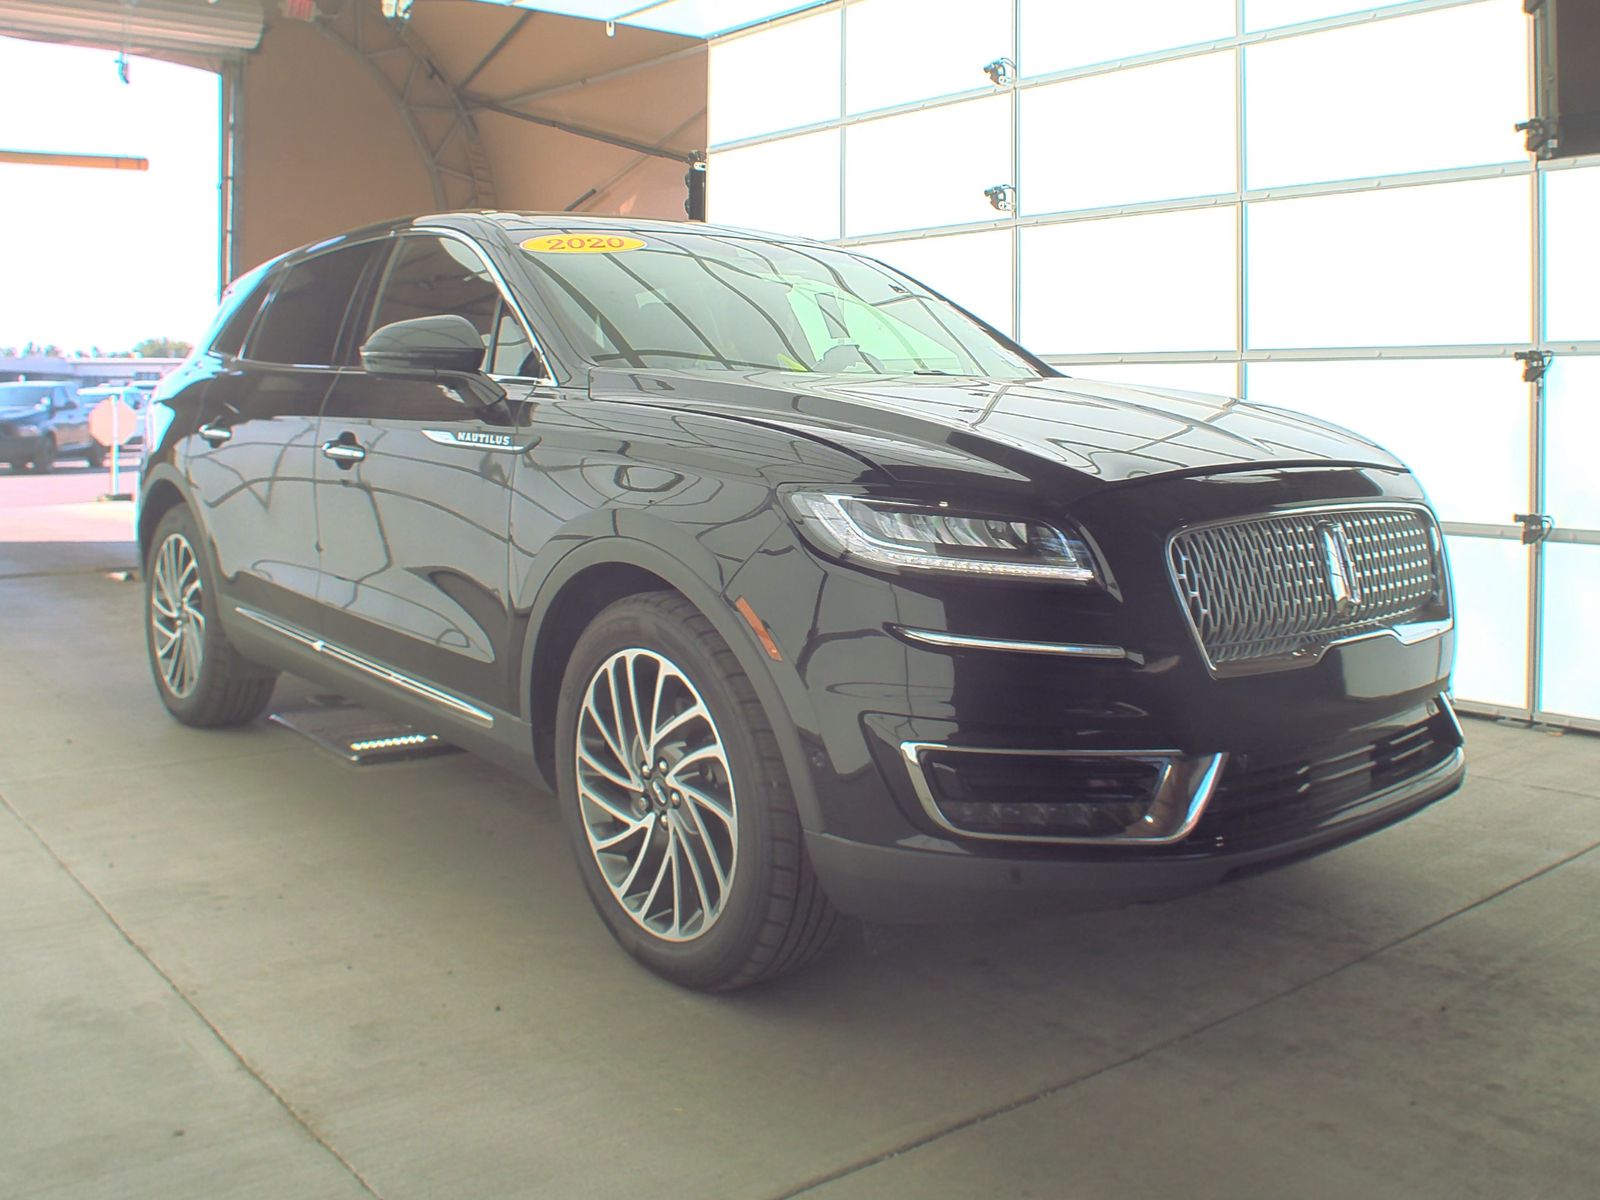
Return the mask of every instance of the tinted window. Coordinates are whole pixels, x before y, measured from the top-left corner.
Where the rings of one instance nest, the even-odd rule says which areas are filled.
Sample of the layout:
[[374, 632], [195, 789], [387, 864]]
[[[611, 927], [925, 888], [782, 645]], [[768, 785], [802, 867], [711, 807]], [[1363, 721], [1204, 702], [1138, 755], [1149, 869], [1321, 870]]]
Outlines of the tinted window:
[[270, 278], [264, 275], [256, 278], [252, 287], [247, 278], [238, 282], [245, 286], [237, 293], [231, 287], [222, 302], [225, 309], [232, 305], [232, 311], [225, 318], [221, 329], [209, 347], [213, 352], [230, 357], [237, 356], [241, 351], [245, 337], [270, 288]]
[[399, 321], [454, 313], [468, 320], [483, 338], [486, 351], [486, 369], [492, 374], [536, 377], [544, 374], [540, 360], [518, 318], [504, 301], [498, 286], [476, 251], [457, 239], [428, 235], [415, 235], [402, 239], [389, 270], [370, 325], [374, 329]]
[[257, 361], [313, 365], [332, 365], [344, 316], [364, 269], [383, 243], [366, 243], [321, 254], [288, 268], [249, 341], [246, 356]]

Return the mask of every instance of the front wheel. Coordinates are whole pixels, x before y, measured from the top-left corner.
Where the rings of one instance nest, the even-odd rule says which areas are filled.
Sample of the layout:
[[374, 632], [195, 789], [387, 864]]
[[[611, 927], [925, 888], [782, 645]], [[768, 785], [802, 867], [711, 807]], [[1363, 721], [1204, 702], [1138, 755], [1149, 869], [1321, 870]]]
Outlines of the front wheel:
[[194, 518], [187, 508], [177, 506], [163, 515], [157, 526], [145, 566], [145, 621], [147, 649], [158, 694], [175, 719], [190, 726], [211, 727], [244, 724], [259, 716], [269, 703], [278, 673], [248, 662], [232, 648], [218, 621], [218, 596], [210, 568], [201, 550], [202, 544]]
[[578, 640], [561, 687], [557, 732], [557, 784], [581, 874], [594, 905], [618, 942], [647, 967], [675, 983], [708, 990], [730, 990], [769, 979], [805, 964], [828, 944], [838, 922], [806, 859], [789, 781], [766, 713], [732, 651], [696, 607], [676, 593], [659, 592], [625, 598], [602, 611]]
[[28, 467], [35, 472], [48, 473], [53, 469], [57, 456], [57, 444], [52, 436], [46, 436], [39, 444], [33, 455], [27, 462]]

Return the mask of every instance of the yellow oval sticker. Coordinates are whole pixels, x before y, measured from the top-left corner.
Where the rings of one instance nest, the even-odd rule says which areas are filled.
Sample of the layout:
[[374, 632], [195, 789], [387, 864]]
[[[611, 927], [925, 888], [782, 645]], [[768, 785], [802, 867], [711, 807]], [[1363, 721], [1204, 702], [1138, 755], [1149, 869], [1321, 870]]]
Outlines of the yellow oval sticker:
[[531, 253], [548, 254], [591, 253], [616, 253], [641, 249], [647, 244], [641, 239], [613, 235], [591, 234], [553, 234], [531, 238], [521, 243], [521, 248]]

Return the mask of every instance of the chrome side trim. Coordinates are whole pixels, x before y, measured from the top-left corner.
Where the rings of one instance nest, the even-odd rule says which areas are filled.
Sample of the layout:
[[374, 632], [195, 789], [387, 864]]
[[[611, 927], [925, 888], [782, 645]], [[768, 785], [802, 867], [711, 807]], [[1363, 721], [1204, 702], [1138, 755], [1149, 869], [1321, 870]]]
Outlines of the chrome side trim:
[[439, 444], [452, 447], [510, 453], [521, 453], [537, 445], [538, 439], [519, 444], [508, 434], [487, 432], [425, 429], [421, 432], [429, 440]]
[[[1197, 826], [1216, 788], [1228, 757], [1225, 752], [1190, 757], [1177, 750], [1038, 750], [952, 746], [944, 743], [907, 742], [900, 745], [917, 799], [930, 819], [941, 828], [961, 838], [1033, 844], [1106, 845], [1167, 845], [1181, 841]], [[1154, 831], [1150, 837], [1127, 833], [1095, 838], [1001, 834], [965, 830], [949, 822], [938, 808], [921, 761], [922, 753], [931, 750], [949, 753], [1022, 755], [1059, 758], [1110, 758], [1163, 763], [1163, 771], [1152, 802], [1143, 819]]]
[[1131, 657], [1124, 647], [1111, 645], [1043, 642], [970, 636], [892, 625], [890, 630], [903, 639], [944, 648], [987, 650], [1108, 660], [1122, 660]]
[[236, 605], [234, 610], [238, 615], [254, 622], [287, 639], [408, 693], [489, 727], [495, 724], [493, 715], [450, 694], [324, 640], [294, 626], [247, 607]]

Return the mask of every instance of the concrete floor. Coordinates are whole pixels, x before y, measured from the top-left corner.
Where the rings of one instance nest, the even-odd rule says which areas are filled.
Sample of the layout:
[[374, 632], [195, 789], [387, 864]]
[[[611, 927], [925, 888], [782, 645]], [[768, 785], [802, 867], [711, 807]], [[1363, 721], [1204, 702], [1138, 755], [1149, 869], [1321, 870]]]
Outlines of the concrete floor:
[[[1190, 900], [1108, 914], [988, 927], [865, 931], [805, 976], [730, 998], [704, 998], [655, 981], [616, 950], [584, 899], [551, 799], [470, 756], [357, 770], [277, 726], [204, 734], [174, 724], [154, 698], [137, 629], [138, 587], [106, 573], [131, 561], [125, 505], [90, 508], [55, 495], [29, 509], [19, 478], [0, 478], [0, 891], [0, 1196], [68, 1198], [673, 1198], [1330, 1198], [1597, 1197], [1600, 1178], [1600, 739], [1470, 721], [1471, 780], [1460, 794], [1368, 842]], [[286, 679], [282, 702], [309, 691]]]

